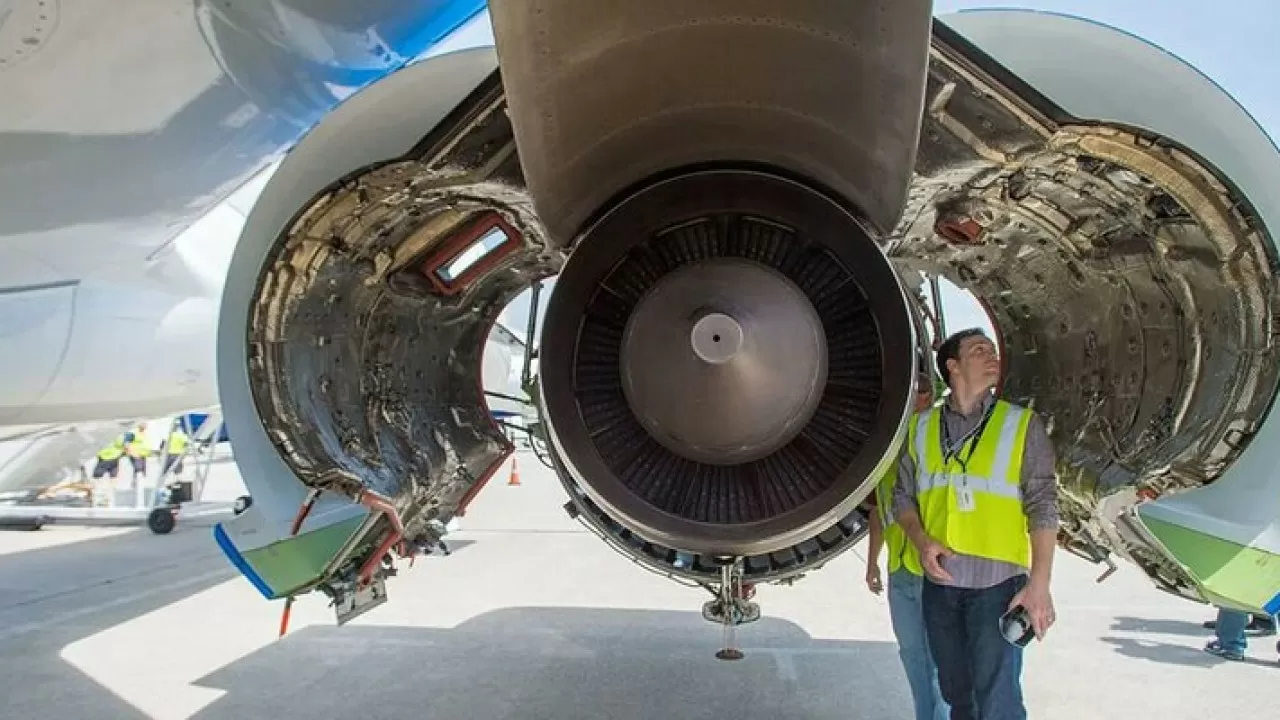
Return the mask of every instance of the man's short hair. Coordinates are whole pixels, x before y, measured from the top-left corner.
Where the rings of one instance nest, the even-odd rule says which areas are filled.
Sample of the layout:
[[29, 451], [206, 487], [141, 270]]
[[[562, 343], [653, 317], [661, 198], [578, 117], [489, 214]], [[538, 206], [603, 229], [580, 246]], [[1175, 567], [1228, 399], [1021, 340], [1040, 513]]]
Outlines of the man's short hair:
[[[934, 379], [927, 367], [922, 365], [918, 370], [915, 380], [915, 386], [917, 392], [927, 391], [932, 392], [934, 388]], [[922, 358], [923, 362], [927, 363], [927, 358]]]
[[947, 366], [949, 360], [958, 358], [961, 343], [967, 338], [976, 337], [986, 337], [985, 332], [980, 328], [974, 327], [959, 331], [947, 337], [939, 347], [936, 354], [936, 363], [937, 369], [945, 384], [951, 388], [950, 372]]

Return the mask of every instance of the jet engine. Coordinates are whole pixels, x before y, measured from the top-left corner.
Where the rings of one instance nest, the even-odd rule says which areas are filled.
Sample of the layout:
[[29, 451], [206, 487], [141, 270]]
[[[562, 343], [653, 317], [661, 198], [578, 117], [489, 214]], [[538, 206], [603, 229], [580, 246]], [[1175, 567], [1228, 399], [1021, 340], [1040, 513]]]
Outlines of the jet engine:
[[[268, 598], [319, 589], [334, 597], [342, 620], [382, 600], [394, 558], [431, 545], [436, 527], [465, 508], [512, 448], [487, 411], [478, 376], [485, 334], [505, 304], [539, 278], [557, 276], [540, 337], [540, 414], [571, 513], [642, 565], [714, 588], [710, 618], [750, 617], [749, 586], [811, 572], [865, 536], [862, 502], [899, 453], [924, 352], [919, 283], [943, 276], [981, 296], [996, 322], [1006, 375], [1002, 393], [1041, 412], [1058, 449], [1064, 546], [1099, 562], [1117, 554], [1138, 564], [1166, 590], [1202, 600], [1210, 584], [1136, 508], [1211, 485], [1246, 452], [1275, 395], [1274, 322], [1276, 252], [1265, 222], [1279, 205], [1235, 183], [1277, 177], [1275, 159], [1190, 144], [1212, 126], [1239, 122], [1213, 94], [1196, 109], [1168, 110], [1174, 90], [1216, 93], [1152, 59], [1159, 51], [1069, 18], [1011, 13], [957, 20], [1007, 63], [931, 16], [926, 0], [655, 3], [499, 0], [489, 3], [497, 51], [482, 47], [429, 59], [389, 76], [335, 110], [287, 157], [249, 218], [225, 289], [219, 350], [222, 403], [254, 505], [217, 531], [221, 547]], [[1121, 97], [1081, 91], [1104, 84], [1165, 89], [1163, 114], [1143, 116]], [[1026, 48], [1083, 52], [1088, 62], [1028, 65]], [[1263, 583], [1235, 595], [1259, 607]]]

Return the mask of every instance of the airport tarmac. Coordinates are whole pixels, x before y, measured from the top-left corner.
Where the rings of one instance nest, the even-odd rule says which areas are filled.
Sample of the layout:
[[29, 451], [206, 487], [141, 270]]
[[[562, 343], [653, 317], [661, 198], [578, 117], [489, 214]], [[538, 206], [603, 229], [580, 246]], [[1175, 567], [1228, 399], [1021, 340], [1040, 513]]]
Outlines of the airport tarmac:
[[[480, 495], [449, 541], [454, 554], [422, 558], [387, 583], [391, 601], [339, 629], [320, 595], [300, 598], [287, 637], [276, 639], [282, 603], [268, 603], [229, 566], [211, 539], [212, 516], [181, 522], [172, 534], [158, 537], [143, 529], [54, 526], [35, 532], [0, 532], [0, 714], [4, 718], [305, 719], [338, 717], [495, 719], [572, 718], [910, 719], [909, 696], [888, 621], [887, 601], [864, 590], [862, 545], [793, 587], [763, 587], [757, 596], [765, 618], [739, 631], [746, 660], [731, 664], [714, 659], [722, 631], [698, 615], [706, 594], [656, 577], [618, 555], [563, 514], [559, 482], [531, 456], [520, 454], [520, 486], [508, 486], [506, 467]], [[1099, 586], [1094, 581], [1101, 569], [1060, 552], [1053, 583], [1059, 622], [1045, 642], [1026, 651], [1024, 686], [1032, 719], [1275, 717], [1280, 670], [1273, 638], [1252, 639], [1247, 663], [1230, 663], [1202, 653], [1212, 609], [1163, 595], [1129, 565]], [[233, 499], [241, 491], [233, 462], [216, 462], [210, 476], [210, 494]]]

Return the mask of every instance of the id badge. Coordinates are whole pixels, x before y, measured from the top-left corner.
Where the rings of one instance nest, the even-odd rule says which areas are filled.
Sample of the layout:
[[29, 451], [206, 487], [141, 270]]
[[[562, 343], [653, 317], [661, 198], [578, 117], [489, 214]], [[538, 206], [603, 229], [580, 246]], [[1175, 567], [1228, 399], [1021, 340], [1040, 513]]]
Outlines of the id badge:
[[956, 487], [957, 499], [957, 509], [961, 512], [971, 512], [975, 510], [976, 505], [973, 491], [969, 484], [967, 474], [960, 479]]

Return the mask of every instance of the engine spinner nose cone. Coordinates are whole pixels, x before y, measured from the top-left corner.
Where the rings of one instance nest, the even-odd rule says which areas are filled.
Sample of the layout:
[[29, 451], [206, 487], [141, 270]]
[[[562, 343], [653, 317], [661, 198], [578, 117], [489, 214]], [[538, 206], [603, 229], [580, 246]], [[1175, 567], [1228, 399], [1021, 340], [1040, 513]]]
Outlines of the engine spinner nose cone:
[[690, 336], [690, 343], [694, 353], [705, 362], [713, 364], [721, 364], [731, 361], [742, 348], [744, 337], [742, 326], [731, 317], [722, 313], [711, 312], [706, 314], [694, 323]]
[[780, 272], [756, 262], [736, 257], [699, 262], [668, 274], [639, 302], [627, 325], [621, 348], [621, 371], [624, 393], [635, 416], [657, 442], [684, 458], [715, 465], [736, 465], [764, 458], [791, 441], [808, 423], [821, 399], [827, 380], [827, 338], [817, 311], [800, 288]]

